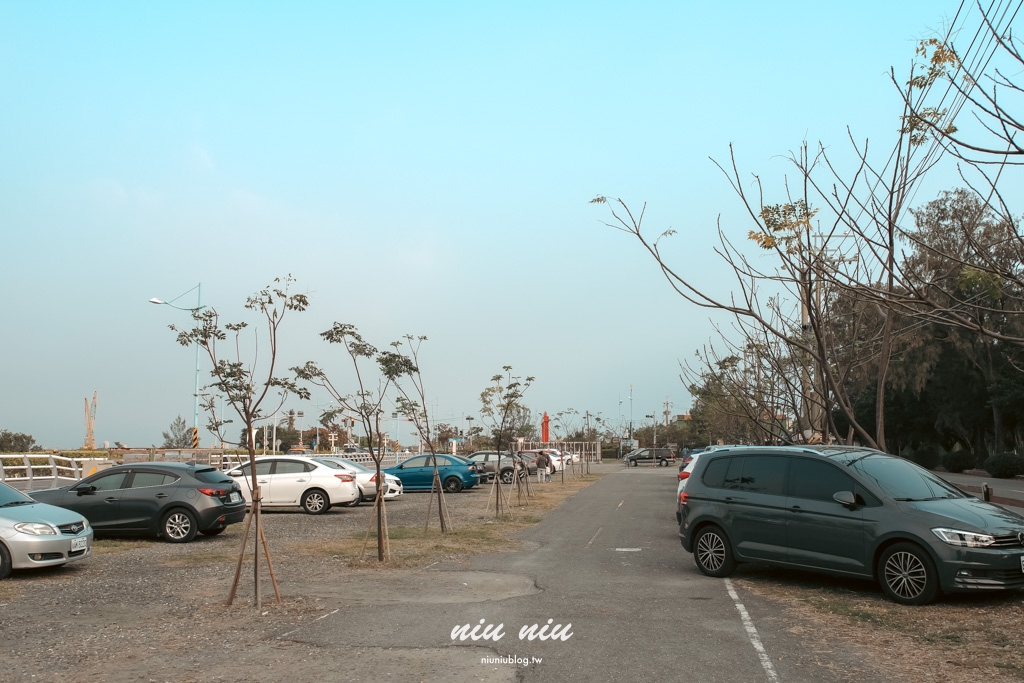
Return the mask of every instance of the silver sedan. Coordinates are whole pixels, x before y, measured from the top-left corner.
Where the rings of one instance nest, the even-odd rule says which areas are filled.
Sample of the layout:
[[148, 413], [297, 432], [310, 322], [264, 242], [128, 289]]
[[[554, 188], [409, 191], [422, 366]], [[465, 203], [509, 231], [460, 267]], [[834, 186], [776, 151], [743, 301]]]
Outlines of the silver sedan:
[[7, 578], [13, 569], [19, 569], [54, 566], [80, 560], [91, 554], [93, 531], [87, 520], [80, 514], [61, 508], [38, 502], [8, 485], [0, 483], [0, 579]]
[[[328, 466], [342, 469], [355, 475], [360, 494], [358, 499], [349, 504], [354, 506], [365, 500], [371, 501], [377, 496], [376, 472], [373, 468], [342, 457], [330, 456], [318, 456], [313, 459]], [[404, 494], [403, 484], [400, 479], [390, 474], [382, 473], [385, 478], [384, 499], [390, 501]]]

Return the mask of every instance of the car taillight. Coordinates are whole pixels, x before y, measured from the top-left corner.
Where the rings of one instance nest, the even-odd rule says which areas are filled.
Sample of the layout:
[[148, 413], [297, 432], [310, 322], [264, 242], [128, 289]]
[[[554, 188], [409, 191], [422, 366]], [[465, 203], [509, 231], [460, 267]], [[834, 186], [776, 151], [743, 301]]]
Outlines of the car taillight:
[[228, 495], [228, 491], [226, 489], [205, 487], [197, 488], [199, 492], [212, 497], [222, 497]]
[[354, 482], [355, 479], [354, 475], [345, 473], [347, 474], [335, 474], [334, 476], [339, 479], [343, 482]]
[[687, 479], [690, 475], [690, 472], [685, 471], [681, 471], [678, 476], [679, 480], [683, 480]]
[[375, 484], [377, 480], [377, 475], [375, 474], [371, 477], [370, 482]]
[[687, 505], [688, 503], [688, 494], [684, 491], [685, 492], [680, 492], [679, 497], [679, 504], [682, 505]]

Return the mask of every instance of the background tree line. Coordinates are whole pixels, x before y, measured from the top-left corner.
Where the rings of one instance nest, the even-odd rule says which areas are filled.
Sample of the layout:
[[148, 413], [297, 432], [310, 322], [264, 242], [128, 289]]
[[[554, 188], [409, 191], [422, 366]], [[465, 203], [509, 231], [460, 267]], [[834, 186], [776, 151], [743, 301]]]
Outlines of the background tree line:
[[[863, 444], [933, 463], [946, 452], [965, 453], [970, 464], [1024, 445], [1024, 360], [1020, 357], [1024, 339], [1024, 240], [1009, 188], [1020, 187], [1022, 88], [1012, 80], [1024, 63], [1011, 27], [1018, 11], [965, 5], [945, 34], [921, 42], [906, 70], [889, 74], [902, 106], [892, 140], [879, 146], [850, 136], [845, 152], [825, 144], [803, 145], [788, 157], [794, 173], [781, 179], [782, 195], [773, 203], [768, 183], [743, 175], [733, 149], [719, 168], [737, 196], [746, 227], [718, 225], [718, 254], [735, 279], [726, 296], [690, 281], [661, 254], [660, 243], [675, 231], [651, 237], [643, 225], [644, 207], [633, 209], [620, 199], [594, 198], [611, 209], [607, 225], [636, 238], [677, 293], [692, 304], [724, 313], [727, 321], [680, 373], [694, 398], [694, 430], [710, 429], [712, 440], [747, 443], [794, 443], [828, 441]], [[937, 168], [956, 169], [961, 185], [917, 203], [923, 182]]]

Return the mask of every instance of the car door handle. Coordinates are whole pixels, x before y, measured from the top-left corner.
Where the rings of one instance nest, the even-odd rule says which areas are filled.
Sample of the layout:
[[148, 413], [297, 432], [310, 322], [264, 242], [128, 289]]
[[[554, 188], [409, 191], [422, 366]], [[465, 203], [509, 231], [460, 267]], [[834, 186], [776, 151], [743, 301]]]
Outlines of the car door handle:
[[791, 506], [790, 510], [797, 513], [802, 513], [803, 511], [801, 507], [797, 505], [793, 505], [795, 506]]
[[168, 497], [168, 494], [164, 493], [157, 493], [155, 497], [160, 499]]
[[112, 503], [117, 502], [118, 498], [114, 497], [108, 497], [103, 500], [108, 503]]
[[257, 480], [257, 483], [261, 485], [265, 485], [269, 483], [265, 480]]

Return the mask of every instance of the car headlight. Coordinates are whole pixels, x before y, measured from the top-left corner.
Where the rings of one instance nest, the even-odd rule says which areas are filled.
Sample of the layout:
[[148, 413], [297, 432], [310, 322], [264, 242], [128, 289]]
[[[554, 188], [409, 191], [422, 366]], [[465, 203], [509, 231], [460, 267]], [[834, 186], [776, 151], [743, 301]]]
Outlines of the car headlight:
[[48, 524], [40, 523], [23, 522], [13, 525], [14, 529], [21, 533], [32, 535], [57, 535], [57, 530]]
[[986, 547], [994, 544], [995, 538], [991, 535], [952, 529], [944, 528], [935, 528], [931, 530], [939, 538], [946, 543], [954, 546], [967, 547]]

